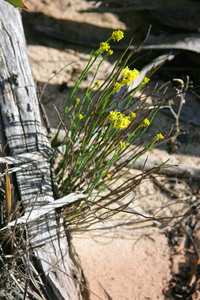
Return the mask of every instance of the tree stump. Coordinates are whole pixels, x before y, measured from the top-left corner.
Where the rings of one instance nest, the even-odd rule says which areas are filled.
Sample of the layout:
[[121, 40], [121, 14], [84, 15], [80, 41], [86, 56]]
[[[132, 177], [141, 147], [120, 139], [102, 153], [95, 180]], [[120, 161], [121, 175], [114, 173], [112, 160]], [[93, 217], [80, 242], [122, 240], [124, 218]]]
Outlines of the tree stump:
[[[8, 3], [1, 0], [0, 19], [0, 115], [1, 140], [2, 144], [6, 145], [6, 154], [13, 158], [21, 158], [16, 165], [14, 162], [14, 167], [19, 169], [12, 174], [12, 180], [14, 184], [14, 189], [13, 208], [19, 200], [25, 216], [27, 216], [27, 224], [23, 224], [23, 229], [25, 240], [26, 248], [21, 250], [22, 260], [26, 261], [27, 269], [32, 272], [31, 274], [37, 277], [37, 283], [35, 283], [34, 292], [41, 297], [35, 299], [50, 299], [54, 300], [59, 299], [71, 300], [82, 299], [89, 299], [89, 295], [85, 278], [78, 257], [73, 248], [70, 235], [63, 223], [62, 219], [58, 217], [55, 210], [46, 214], [36, 222], [28, 224], [28, 218], [33, 211], [55, 201], [57, 197], [54, 189], [55, 185], [52, 168], [53, 151], [51, 147], [41, 120], [37, 95], [32, 74], [27, 55], [27, 51], [21, 18], [19, 9], [13, 7]], [[28, 283], [31, 279], [27, 277], [24, 281], [25, 285], [21, 292], [21, 295], [27, 295], [31, 294]], [[40, 158], [33, 161], [30, 156], [36, 154]], [[18, 281], [17, 284], [23, 287], [23, 283]]]

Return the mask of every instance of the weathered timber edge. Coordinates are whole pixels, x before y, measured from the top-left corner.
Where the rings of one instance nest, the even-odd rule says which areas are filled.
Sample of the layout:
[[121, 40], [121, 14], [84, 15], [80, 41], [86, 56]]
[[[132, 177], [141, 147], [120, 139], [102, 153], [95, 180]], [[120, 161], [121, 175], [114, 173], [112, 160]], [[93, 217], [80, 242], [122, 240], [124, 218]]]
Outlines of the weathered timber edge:
[[[11, 157], [30, 153], [37, 153], [45, 159], [37, 161], [33, 164], [29, 164], [26, 168], [21, 168], [14, 174], [15, 188], [15, 196], [13, 200], [13, 206], [20, 200], [26, 214], [33, 210], [47, 205], [55, 200], [53, 189], [51, 161], [52, 154], [52, 150], [40, 117], [39, 107], [33, 78], [27, 55], [26, 46], [21, 18], [19, 9], [13, 7], [9, 4], [2, 0], [0, 12], [0, 118], [1, 138], [4, 145], [7, 145], [5, 153]], [[34, 267], [40, 275], [40, 290], [42, 290], [42, 299], [63, 300], [89, 299], [88, 291], [82, 286], [87, 284], [79, 259], [73, 248], [70, 235], [64, 227], [61, 220], [59, 220], [59, 228], [55, 210], [45, 214], [43, 220], [32, 225], [27, 225], [28, 241], [30, 247], [30, 251], [35, 260], [32, 260], [30, 254], [30, 264], [35, 263]], [[45, 218], [51, 219], [48, 222]]]

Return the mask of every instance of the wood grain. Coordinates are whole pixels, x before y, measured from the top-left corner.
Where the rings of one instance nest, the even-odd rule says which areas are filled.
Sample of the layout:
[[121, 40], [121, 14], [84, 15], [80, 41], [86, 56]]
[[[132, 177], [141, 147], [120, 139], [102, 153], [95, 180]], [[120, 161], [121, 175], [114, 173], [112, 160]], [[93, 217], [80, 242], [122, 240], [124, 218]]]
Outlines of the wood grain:
[[[20, 200], [23, 208], [26, 214], [36, 209], [42, 208], [43, 206], [55, 201], [55, 195], [53, 191], [53, 187], [51, 162], [53, 153], [41, 120], [37, 96], [34, 81], [27, 56], [26, 45], [19, 8], [18, 10], [2, 0], [0, 14], [0, 44], [1, 48], [0, 55], [0, 119], [1, 127], [4, 132], [4, 145], [7, 143], [6, 153], [11, 157], [20, 155], [22, 159], [27, 153], [36, 153], [44, 159], [38, 160], [24, 168], [20, 168], [20, 162], [16, 165], [14, 162], [14, 167], [19, 167], [15, 173], [14, 180], [16, 181], [14, 201]], [[71, 238], [64, 228], [62, 220], [59, 220], [59, 229], [56, 219], [57, 215], [55, 210], [48, 213], [44, 213], [43, 220], [28, 226], [28, 240], [32, 255], [36, 258], [34, 261], [35, 267], [41, 275], [45, 299], [74, 299], [89, 299], [88, 294], [80, 283], [85, 283], [85, 279], [77, 256], [71, 244]], [[27, 159], [23, 158], [21, 164], [25, 163]], [[45, 218], [51, 219], [47, 222]]]

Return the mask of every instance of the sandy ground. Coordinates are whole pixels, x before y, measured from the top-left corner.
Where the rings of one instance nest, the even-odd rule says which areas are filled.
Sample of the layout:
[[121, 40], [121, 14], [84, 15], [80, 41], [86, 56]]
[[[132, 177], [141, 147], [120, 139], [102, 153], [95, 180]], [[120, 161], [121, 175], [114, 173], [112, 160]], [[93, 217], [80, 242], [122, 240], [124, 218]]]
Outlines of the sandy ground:
[[[96, 237], [91, 236], [87, 237], [77, 235], [74, 239], [75, 246], [80, 256], [90, 283], [91, 290], [94, 291], [103, 299], [109, 299], [106, 292], [110, 295], [111, 299], [121, 300], [140, 299], [164, 299], [162, 291], [167, 285], [170, 279], [169, 250], [167, 246], [167, 240], [164, 235], [156, 234], [150, 238], [148, 237], [139, 238], [130, 235], [129, 237], [122, 233], [118, 232], [107, 238], [103, 234], [102, 238], [99, 233]], [[97, 299], [94, 295], [91, 299]]]
[[[121, 29], [127, 31], [127, 36], [131, 35], [126, 24], [116, 15], [106, 12], [99, 14], [88, 10], [94, 6], [83, 0], [45, 0], [41, 1], [36, 0], [25, 3], [29, 6], [29, 12], [23, 12], [23, 19], [27, 41], [29, 58], [38, 89], [39, 95], [46, 82], [48, 84], [41, 98], [46, 110], [52, 127], [56, 127], [58, 119], [51, 105], [55, 104], [61, 114], [65, 106], [65, 101], [69, 94], [81, 71], [87, 63], [91, 49], [90, 41], [97, 36], [101, 40], [105, 40], [114, 29]], [[90, 289], [102, 299], [124, 300], [163, 299], [173, 299], [171, 292], [173, 276], [180, 271], [174, 269], [174, 256], [179, 263], [178, 255], [170, 243], [169, 236], [170, 228], [166, 233], [155, 227], [145, 227], [137, 230], [132, 227], [126, 228], [122, 227], [111, 231], [90, 231], [82, 233], [78, 232], [74, 234], [73, 241], [82, 263], [85, 273], [90, 285]], [[146, 212], [158, 208], [162, 204], [170, 204], [163, 211], [163, 216], [172, 216], [178, 213], [181, 208], [189, 209], [190, 204], [187, 200], [175, 201], [183, 199], [187, 196], [192, 198], [195, 190], [199, 196], [199, 186], [191, 184], [184, 180], [162, 178], [168, 188], [176, 193], [176, 198], [171, 197], [165, 190], [165, 192], [150, 179], [142, 184], [133, 194], [135, 198], [134, 206], [142, 212]], [[149, 156], [151, 160], [162, 162], [169, 158], [171, 164], [186, 165], [200, 168], [199, 148], [197, 146], [199, 142], [196, 134], [187, 152], [180, 150], [177, 154], [170, 155], [166, 146], [162, 146], [158, 149], [153, 149]], [[40, 33], [34, 28], [38, 25], [50, 26], [66, 32], [75, 39], [88, 40], [88, 47], [71, 43], [55, 40]], [[98, 79], [103, 81], [112, 66], [112, 61], [105, 61]], [[161, 114], [154, 125], [162, 123], [164, 127], [166, 122], [171, 123], [173, 119]], [[183, 251], [185, 247], [182, 243], [183, 236], [177, 235], [176, 245], [180, 246], [178, 251]], [[89, 76], [79, 92], [79, 98], [90, 80]], [[199, 132], [199, 128], [194, 127], [193, 133]], [[98, 299], [96, 295], [91, 294], [91, 299]], [[51, 78], [65, 66], [62, 72]], [[152, 235], [146, 234], [153, 231], [158, 231]], [[179, 260], [185, 263], [182, 255]], [[191, 299], [184, 296], [178, 299]], [[180, 149], [184, 149], [185, 144], [182, 144]], [[101, 224], [105, 229], [108, 224]]]

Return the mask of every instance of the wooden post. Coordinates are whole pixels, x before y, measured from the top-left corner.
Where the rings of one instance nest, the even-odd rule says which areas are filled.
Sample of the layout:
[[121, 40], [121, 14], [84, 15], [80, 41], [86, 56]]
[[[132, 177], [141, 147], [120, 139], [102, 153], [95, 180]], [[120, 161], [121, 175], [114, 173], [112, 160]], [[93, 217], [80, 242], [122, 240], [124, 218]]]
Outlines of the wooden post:
[[[7, 144], [6, 153], [11, 157], [21, 157], [21, 162], [17, 164], [19, 170], [14, 173], [15, 187], [15, 196], [13, 206], [17, 205], [15, 201], [20, 201], [26, 215], [30, 214], [32, 210], [40, 208], [56, 200], [56, 195], [54, 191], [55, 184], [52, 174], [52, 167], [51, 163], [53, 155], [53, 151], [51, 147], [41, 120], [35, 86], [27, 55], [27, 52], [22, 23], [19, 9], [13, 7], [5, 1], [1, 0], [0, 17], [0, 126], [4, 145]], [[34, 264], [34, 268], [39, 277], [39, 286], [41, 299], [65, 300], [89, 299], [89, 294], [84, 285], [87, 285], [80, 263], [71, 243], [70, 235], [64, 227], [62, 220], [57, 218], [56, 211], [44, 215], [43, 221], [33, 223], [26, 226], [27, 242], [30, 248], [29, 252], [30, 256], [29, 267]], [[39, 155], [40, 159], [32, 163], [25, 157], [27, 153]]]

